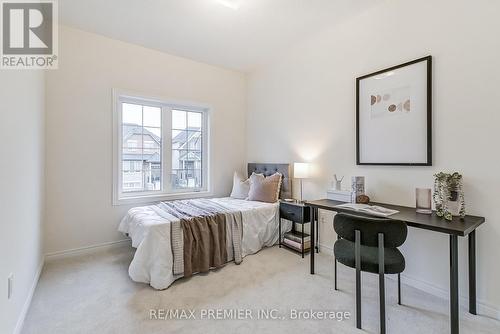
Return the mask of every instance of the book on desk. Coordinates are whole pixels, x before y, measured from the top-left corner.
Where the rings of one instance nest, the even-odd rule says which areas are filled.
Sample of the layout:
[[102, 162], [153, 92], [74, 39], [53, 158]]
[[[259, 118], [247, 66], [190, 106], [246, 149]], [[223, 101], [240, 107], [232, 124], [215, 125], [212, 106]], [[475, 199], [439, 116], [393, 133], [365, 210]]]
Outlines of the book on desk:
[[399, 211], [386, 208], [381, 206], [356, 203], [351, 203], [352, 195], [351, 191], [345, 190], [327, 190], [327, 198], [336, 201], [343, 202], [346, 204], [338, 204], [339, 208], [347, 209], [366, 214], [378, 217], [388, 217], [399, 212]]
[[338, 208], [342, 208], [366, 214], [373, 216], [385, 218], [400, 212], [400, 211], [387, 208], [377, 205], [372, 205], [356, 203], [346, 203], [335, 206]]

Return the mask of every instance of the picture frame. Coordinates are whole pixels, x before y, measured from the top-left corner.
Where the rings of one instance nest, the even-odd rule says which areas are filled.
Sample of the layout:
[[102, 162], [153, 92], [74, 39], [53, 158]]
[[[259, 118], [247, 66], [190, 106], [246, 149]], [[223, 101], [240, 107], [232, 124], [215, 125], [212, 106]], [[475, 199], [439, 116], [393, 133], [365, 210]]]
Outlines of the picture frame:
[[431, 55], [381, 70], [356, 78], [356, 165], [419, 166], [432, 166], [432, 57]]

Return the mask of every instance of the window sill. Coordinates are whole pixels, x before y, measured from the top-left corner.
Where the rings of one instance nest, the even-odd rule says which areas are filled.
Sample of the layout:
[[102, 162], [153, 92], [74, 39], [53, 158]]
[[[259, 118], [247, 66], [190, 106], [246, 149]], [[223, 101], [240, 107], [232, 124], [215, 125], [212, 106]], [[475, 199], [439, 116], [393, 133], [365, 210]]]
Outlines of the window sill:
[[214, 195], [211, 191], [200, 191], [198, 192], [179, 193], [163, 194], [150, 194], [146, 195], [130, 196], [119, 198], [113, 198], [113, 206], [136, 204], [145, 204], [157, 202], [161, 201], [176, 200], [187, 199], [209, 197]]

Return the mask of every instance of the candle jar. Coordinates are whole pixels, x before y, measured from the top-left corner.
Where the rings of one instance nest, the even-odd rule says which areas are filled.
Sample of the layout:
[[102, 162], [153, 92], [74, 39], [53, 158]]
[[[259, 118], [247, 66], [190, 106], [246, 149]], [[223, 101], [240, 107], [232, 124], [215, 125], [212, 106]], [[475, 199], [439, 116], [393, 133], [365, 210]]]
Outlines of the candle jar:
[[419, 213], [426, 214], [430, 214], [432, 213], [431, 200], [431, 189], [429, 188], [416, 188], [416, 212]]

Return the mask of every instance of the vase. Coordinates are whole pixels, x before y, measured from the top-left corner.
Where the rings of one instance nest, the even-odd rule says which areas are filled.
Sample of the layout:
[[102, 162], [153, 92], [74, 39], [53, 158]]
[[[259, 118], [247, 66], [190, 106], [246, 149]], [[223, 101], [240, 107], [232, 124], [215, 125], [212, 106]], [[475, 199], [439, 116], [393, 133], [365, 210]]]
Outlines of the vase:
[[416, 211], [417, 213], [426, 214], [430, 214], [432, 213], [431, 200], [431, 189], [429, 188], [416, 188]]
[[459, 216], [460, 214], [460, 208], [459, 193], [457, 190], [454, 190], [450, 191], [450, 197], [447, 203], [447, 205], [448, 209], [452, 216]]
[[365, 194], [365, 180], [364, 176], [353, 176], [351, 179], [351, 203], [357, 203], [357, 196]]

